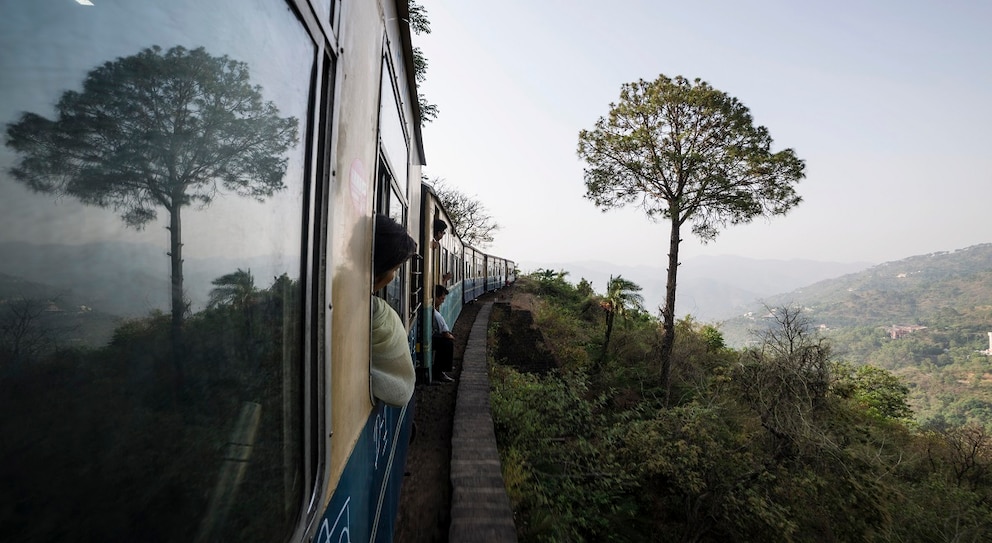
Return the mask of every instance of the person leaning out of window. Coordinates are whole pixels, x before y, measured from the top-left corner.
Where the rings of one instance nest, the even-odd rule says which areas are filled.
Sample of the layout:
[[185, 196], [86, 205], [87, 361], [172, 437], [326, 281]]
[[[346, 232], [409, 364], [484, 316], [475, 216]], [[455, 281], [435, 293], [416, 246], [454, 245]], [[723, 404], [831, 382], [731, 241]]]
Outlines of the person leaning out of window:
[[[406, 330], [400, 317], [381, 297], [372, 296], [371, 355], [371, 371], [372, 391], [374, 396], [390, 406], [403, 407], [413, 395], [416, 377]], [[386, 216], [377, 214], [375, 218], [375, 238], [373, 252], [373, 292], [381, 290], [393, 280], [398, 270], [416, 251], [416, 243], [407, 233], [404, 227]]]

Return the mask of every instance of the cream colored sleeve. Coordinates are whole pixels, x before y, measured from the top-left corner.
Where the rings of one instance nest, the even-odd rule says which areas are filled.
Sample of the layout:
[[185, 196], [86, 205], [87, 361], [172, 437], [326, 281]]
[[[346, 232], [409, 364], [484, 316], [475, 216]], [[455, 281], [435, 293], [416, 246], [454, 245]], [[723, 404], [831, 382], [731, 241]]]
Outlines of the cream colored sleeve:
[[372, 296], [373, 304], [371, 338], [371, 378], [373, 395], [387, 404], [398, 407], [404, 406], [413, 395], [415, 384], [415, 373], [406, 331], [399, 316], [385, 301], [378, 297]]

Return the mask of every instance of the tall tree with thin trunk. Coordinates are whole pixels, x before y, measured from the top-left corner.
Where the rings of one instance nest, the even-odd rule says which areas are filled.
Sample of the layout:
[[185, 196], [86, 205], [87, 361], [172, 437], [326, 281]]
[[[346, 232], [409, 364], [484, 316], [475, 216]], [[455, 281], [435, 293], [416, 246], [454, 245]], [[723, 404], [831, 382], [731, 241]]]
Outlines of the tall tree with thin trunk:
[[128, 227], [140, 229], [156, 218], [160, 207], [168, 213], [171, 278], [172, 343], [177, 385], [182, 388], [182, 325], [184, 312], [181, 210], [188, 206], [208, 207], [221, 188], [261, 201], [286, 187], [283, 182], [287, 167], [286, 151], [298, 141], [298, 119], [280, 117], [275, 103], [262, 101], [261, 87], [250, 85], [248, 65], [225, 56], [213, 57], [202, 48], [190, 50], [177, 46], [164, 53], [156, 46], [127, 57], [108, 62], [88, 72], [81, 91], [66, 91], [57, 104], [55, 121], [34, 113], [23, 113], [19, 120], [8, 125], [6, 145], [22, 155], [11, 171], [12, 177], [36, 192], [73, 197], [88, 205], [114, 208]]
[[662, 309], [663, 338], [660, 356], [663, 383], [667, 391], [670, 385], [671, 357], [675, 334], [675, 294], [682, 228], [686, 225], [704, 242], [714, 239], [720, 227], [750, 222], [754, 217], [784, 214], [802, 201], [795, 189], [795, 184], [804, 177], [805, 164], [792, 149], [771, 152], [772, 140], [766, 128], [755, 125], [748, 109], [736, 99], [698, 79], [692, 81], [680, 76], [673, 79], [662, 75], [654, 81], [641, 80], [623, 85], [619, 101], [610, 105], [610, 114], [597, 120], [593, 129], [579, 131], [578, 156], [586, 162], [584, 173], [586, 197], [604, 210], [632, 204], [640, 206], [652, 220], [666, 220], [670, 226], [665, 304]]

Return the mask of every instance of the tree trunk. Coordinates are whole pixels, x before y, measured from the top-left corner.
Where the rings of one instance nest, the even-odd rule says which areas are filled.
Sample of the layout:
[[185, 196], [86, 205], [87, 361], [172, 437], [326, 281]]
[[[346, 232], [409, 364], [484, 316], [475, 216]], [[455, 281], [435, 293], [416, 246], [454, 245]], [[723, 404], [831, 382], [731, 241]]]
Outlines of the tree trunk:
[[666, 397], [666, 405], [669, 401], [671, 384], [672, 355], [675, 336], [675, 301], [678, 265], [678, 254], [680, 242], [680, 215], [673, 210], [671, 221], [670, 246], [668, 255], [669, 259], [667, 274], [665, 304], [662, 310], [663, 324], [662, 342], [660, 351], [662, 384]]
[[605, 363], [607, 356], [608, 346], [611, 338], [615, 313], [611, 311], [607, 313], [606, 320], [606, 327], [603, 348], [600, 360], [600, 365]]
[[172, 351], [171, 355], [174, 372], [174, 384], [177, 393], [182, 392], [184, 385], [183, 358], [184, 354], [183, 327], [183, 317], [185, 310], [185, 304], [183, 294], [183, 263], [182, 254], [180, 205], [174, 203], [169, 209], [170, 215], [170, 244], [171, 270], [171, 343]]

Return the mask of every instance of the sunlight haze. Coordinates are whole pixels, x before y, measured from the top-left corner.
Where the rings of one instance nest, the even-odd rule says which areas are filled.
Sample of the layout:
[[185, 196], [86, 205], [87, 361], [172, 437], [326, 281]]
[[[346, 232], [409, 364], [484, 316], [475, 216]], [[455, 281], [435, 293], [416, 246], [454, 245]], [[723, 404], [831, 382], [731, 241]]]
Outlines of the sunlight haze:
[[661, 75], [700, 78], [741, 101], [773, 137], [773, 152], [790, 147], [806, 162], [806, 177], [797, 188], [804, 201], [787, 215], [724, 228], [714, 241], [704, 246], [685, 229], [679, 260], [705, 255], [733, 255], [757, 258], [879, 263], [937, 251], [949, 251], [992, 241], [986, 221], [992, 199], [991, 125], [992, 51], [992, 4], [977, 2], [836, 2], [818, 5], [783, 1], [613, 2], [511, 1], [495, 4], [473, 0], [423, 0], [433, 32], [413, 37], [430, 64], [421, 90], [439, 109], [439, 117], [424, 127], [428, 178], [439, 177], [482, 201], [501, 227], [491, 251], [518, 261], [525, 272], [548, 262], [598, 260], [627, 265], [666, 266], [668, 224], [650, 222], [636, 206], [603, 213], [584, 197], [583, 165], [576, 153], [579, 130], [591, 128], [618, 98], [622, 84]]

